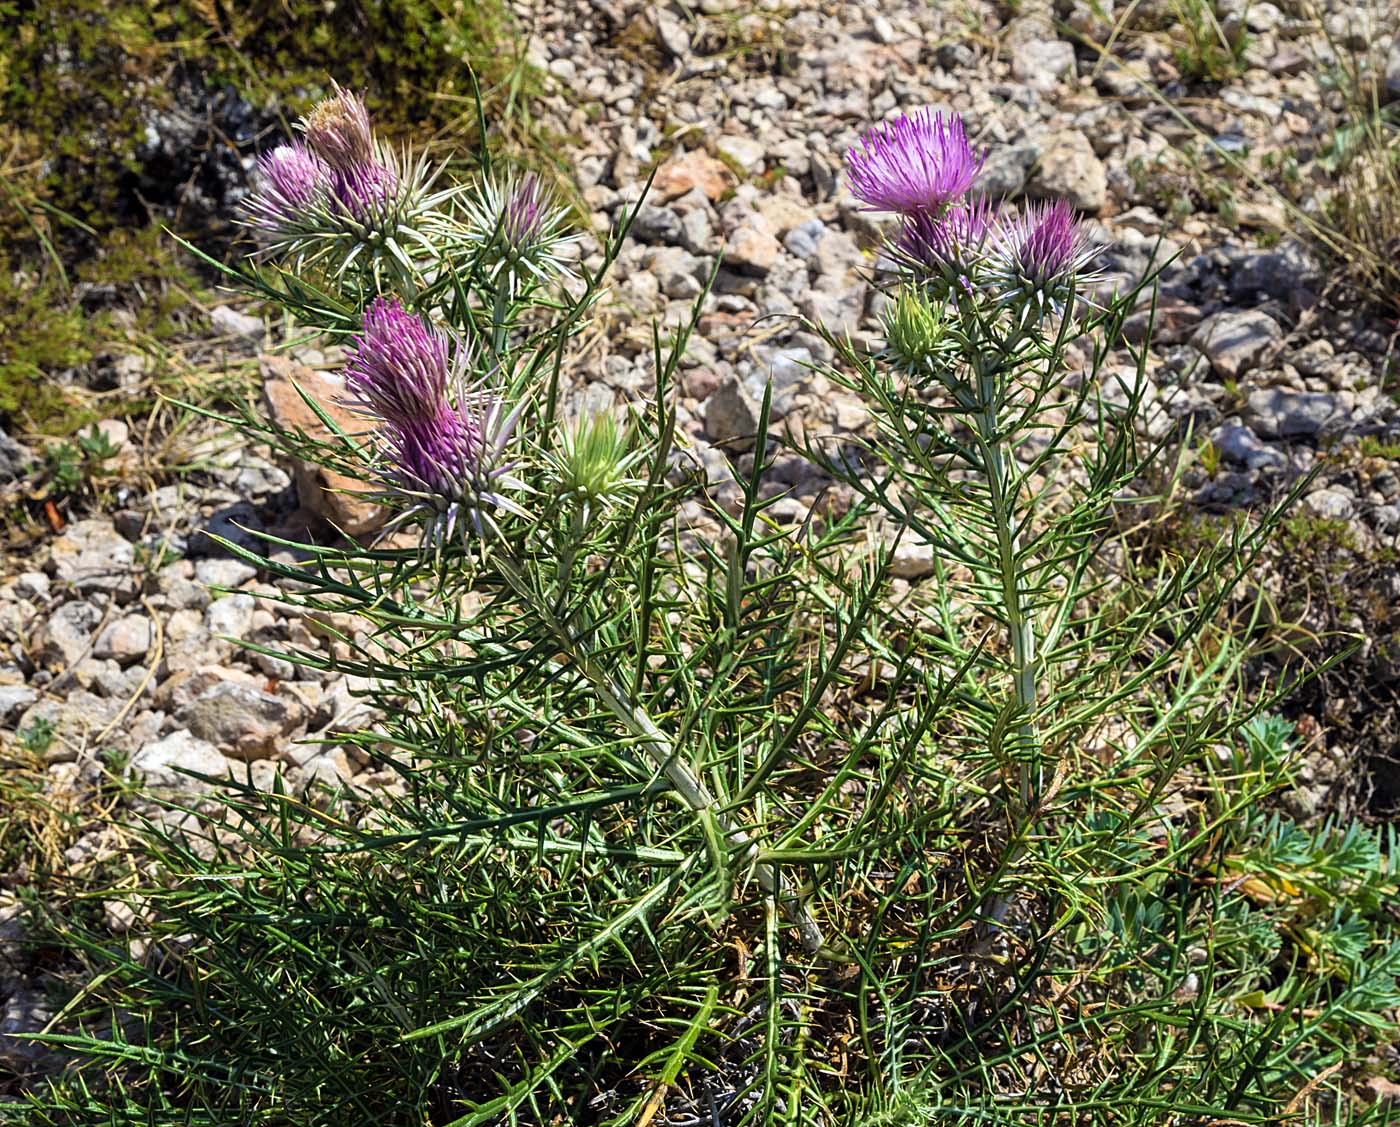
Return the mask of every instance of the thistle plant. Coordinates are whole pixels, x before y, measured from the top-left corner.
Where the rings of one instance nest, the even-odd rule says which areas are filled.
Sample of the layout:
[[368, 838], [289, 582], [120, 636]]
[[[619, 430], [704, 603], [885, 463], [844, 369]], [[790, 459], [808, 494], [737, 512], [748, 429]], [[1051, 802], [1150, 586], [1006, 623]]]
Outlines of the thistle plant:
[[[344, 345], [345, 427], [308, 395], [331, 438], [281, 432], [250, 410], [223, 421], [295, 455], [377, 484], [393, 523], [378, 541], [270, 542], [264, 557], [233, 544], [335, 643], [260, 647], [314, 676], [355, 678], [379, 718], [367, 729], [324, 734], [375, 767], [368, 780], [330, 789], [294, 776], [202, 778], [203, 793], [146, 803], [142, 852], [107, 885], [78, 888], [79, 898], [140, 904], [141, 924], [117, 937], [83, 914], [48, 927], [78, 974], [47, 1042], [73, 1055], [72, 1068], [19, 1105], [24, 1124], [508, 1125], [791, 1125], [1274, 1122], [1303, 1106], [1318, 1123], [1345, 1099], [1328, 1077], [1399, 999], [1400, 943], [1382, 905], [1396, 893], [1395, 846], [1363, 830], [1300, 831], [1254, 809], [1286, 780], [1298, 753], [1289, 725], [1265, 716], [1279, 695], [1246, 676], [1258, 606], [1237, 591], [1275, 517], [1190, 549], [1159, 550], [1176, 474], [1164, 443], [1142, 438], [1147, 352], [1119, 372], [1122, 322], [1144, 293], [1098, 294], [1089, 235], [1063, 203], [1016, 207], [968, 199], [982, 163], [960, 119], [917, 112], [873, 129], [850, 154], [852, 190], [873, 209], [896, 211], [883, 338], [870, 347], [833, 335], [830, 377], [864, 398], [872, 423], [864, 437], [807, 435], [801, 450], [853, 497], [792, 527], [778, 520], [768, 399], [726, 505], [686, 467], [673, 386], [705, 299], [671, 335], [653, 334], [654, 395], [615, 413], [581, 409], [571, 353], [632, 216], [603, 245], [603, 265], [563, 285], [569, 225], [538, 180], [492, 173], [425, 197], [375, 139], [361, 101], [338, 88], [269, 159], [249, 217], [267, 241], [231, 278]], [[923, 581], [896, 588], [893, 564], [909, 548], [928, 564]]]
[[[1109, 369], [1111, 350], [1122, 345], [1121, 322], [1140, 302], [1144, 285], [1094, 303], [1093, 242], [1064, 201], [1013, 206], [968, 197], [983, 164], [959, 120], [921, 111], [874, 128], [848, 153], [851, 189], [870, 209], [896, 213], [884, 346], [869, 354], [830, 337], [845, 366], [827, 373], [869, 401], [877, 431], [860, 458], [830, 456], [816, 443], [807, 452], [899, 531], [930, 551], [936, 582], [908, 613], [921, 644], [968, 673], [963, 683], [968, 709], [948, 731], [942, 767], [981, 787], [989, 774], [997, 782], [988, 811], [1004, 819], [1007, 837], [995, 867], [1004, 871], [1042, 836], [1056, 800], [1073, 790], [1078, 776], [1084, 743], [1106, 724], [1127, 724], [1134, 741], [1216, 710], [1219, 681], [1207, 678], [1179, 692], [1149, 723], [1139, 719], [1137, 691], [1171, 668], [1204, 666], [1225, 679], [1239, 670], [1240, 651], [1201, 654], [1200, 622], [1228, 598], [1259, 541], [1230, 543], [1145, 593], [1118, 591], [1105, 563], [1121, 556], [1122, 515], [1151, 496], [1151, 483], [1163, 480], [1161, 445], [1141, 443], [1147, 352], [1140, 348], [1127, 371]], [[986, 937], [1026, 888], [1004, 887], [996, 876], [979, 894]], [[1075, 902], [1079, 875], [1047, 857], [1041, 876]], [[1179, 745], [1140, 801], [1149, 803], [1186, 752]]]

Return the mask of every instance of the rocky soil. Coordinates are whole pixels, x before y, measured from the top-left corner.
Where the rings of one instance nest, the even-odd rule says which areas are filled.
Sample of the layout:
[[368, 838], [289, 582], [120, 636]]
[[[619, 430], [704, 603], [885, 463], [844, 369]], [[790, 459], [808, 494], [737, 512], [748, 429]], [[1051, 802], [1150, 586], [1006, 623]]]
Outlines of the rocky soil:
[[[1129, 286], [1162, 261], [1147, 427], [1205, 448], [1182, 481], [1190, 514], [1255, 509], [1316, 469], [1273, 577], [1282, 605], [1309, 550], [1330, 562], [1310, 611], [1317, 634], [1355, 629], [1366, 636], [1346, 675], [1291, 706], [1312, 751], [1294, 802], [1299, 816], [1385, 805], [1397, 797], [1392, 755], [1400, 678], [1397, 547], [1400, 530], [1400, 413], [1393, 399], [1394, 325], [1338, 296], [1331, 273], [1298, 235], [1279, 199], [1230, 170], [1221, 152], [1262, 170], [1270, 154], [1296, 162], [1305, 191], [1326, 181], [1313, 167], [1337, 108], [1324, 86], [1327, 28], [1266, 0], [1239, 6], [1250, 40], [1240, 74], [1222, 85], [1190, 85], [1180, 72], [1170, 31], [1121, 37], [1110, 60], [1083, 44], [1108, 41], [1114, 26], [1081, 0], [1053, 9], [1028, 0], [1013, 14], [982, 3], [700, 3], [692, 9], [624, 0], [585, 3], [519, 5], [533, 60], [547, 76], [542, 125], [566, 140], [582, 197], [601, 232], [637, 200], [654, 164], [657, 176], [618, 266], [604, 331], [589, 337], [575, 367], [580, 394], [596, 405], [639, 398], [651, 384], [651, 321], [680, 322], [721, 255], [715, 286], [682, 371], [681, 430], [719, 489], [751, 445], [763, 383], [773, 379], [775, 425], [811, 435], [853, 431], [864, 423], [864, 408], [805, 367], [831, 355], [802, 317], [873, 340], [884, 298], [873, 284], [881, 230], [842, 187], [842, 153], [873, 120], [925, 104], [959, 112], [991, 155], [982, 189], [996, 195], [1067, 199], [1092, 219], [1109, 285]], [[266, 578], [202, 534], [249, 540], [245, 528], [328, 535], [327, 519], [357, 535], [373, 531], [373, 510], [338, 491], [350, 484], [226, 439], [209, 445], [198, 473], [138, 479], [10, 564], [0, 586], [0, 725], [43, 763], [50, 801], [77, 810], [113, 770], [159, 793], [202, 787], [180, 770], [290, 788], [392, 785], [334, 735], [371, 720], [352, 676], [310, 672], [240, 644], [335, 655], [357, 624], [297, 613], [278, 603]], [[306, 421], [290, 377], [335, 393], [335, 350], [304, 347], [274, 356], [276, 330], [249, 312], [221, 306], [207, 320], [229, 356], [261, 361], [268, 411], [282, 422]], [[4, 957], [13, 893], [0, 889], [0, 1033], [43, 1024], [42, 995]], [[798, 522], [823, 487], [796, 458], [779, 457], [774, 478], [790, 490], [772, 514]], [[103, 829], [68, 846], [62, 862], [77, 873], [115, 846]], [[103, 426], [122, 457], [138, 461], [143, 437], [115, 420]], [[0, 478], [18, 476], [25, 452], [12, 438], [0, 446]], [[917, 582], [930, 568], [915, 549], [899, 562], [900, 583]], [[1339, 2], [1327, 20], [1348, 39], [1353, 5]], [[1395, 55], [1386, 97], [1400, 97], [1400, 54]], [[598, 239], [585, 238], [582, 257], [597, 260]], [[1126, 348], [1107, 369], [1132, 365]], [[1229, 183], [1228, 208], [1211, 185]], [[1146, 309], [1128, 327], [1146, 332]]]

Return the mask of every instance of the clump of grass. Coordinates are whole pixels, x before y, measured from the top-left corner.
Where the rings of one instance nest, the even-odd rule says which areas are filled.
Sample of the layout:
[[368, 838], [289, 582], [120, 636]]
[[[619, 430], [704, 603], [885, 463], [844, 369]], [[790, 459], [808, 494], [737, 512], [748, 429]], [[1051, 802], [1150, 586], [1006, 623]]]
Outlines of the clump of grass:
[[1109, 42], [1111, 46], [1122, 37], [1137, 34], [1166, 35], [1171, 45], [1173, 58], [1182, 77], [1190, 83], [1222, 83], [1236, 77], [1244, 68], [1244, 55], [1249, 43], [1243, 20], [1238, 13], [1226, 14], [1218, 0], [1168, 0], [1163, 3], [1138, 3], [1129, 6], [1117, 24]]
[[1357, 4], [1341, 38], [1313, 4], [1304, 4], [1304, 12], [1322, 28], [1327, 38], [1316, 64], [1325, 89], [1330, 90], [1339, 110], [1337, 124], [1318, 155], [1317, 164], [1329, 179], [1311, 235], [1313, 243], [1337, 268], [1341, 279], [1375, 305], [1394, 311], [1400, 310], [1400, 112], [1383, 97], [1390, 44], [1400, 32], [1400, 13], [1391, 5], [1382, 2]]
[[93, 357], [92, 338], [64, 289], [53, 281], [34, 277], [14, 268], [8, 258], [0, 258], [0, 310], [8, 329], [0, 346], [0, 415], [28, 430], [65, 433], [90, 420], [57, 381], [58, 374], [89, 362]]
[[49, 257], [0, 258], [0, 314], [10, 328], [0, 345], [0, 417], [31, 434], [68, 436], [99, 418], [138, 416], [149, 410], [162, 375], [156, 364], [155, 379], [119, 395], [92, 388], [91, 369], [131, 352], [157, 353], [198, 333], [201, 314], [191, 303], [208, 289], [185, 256], [153, 226], [135, 229], [117, 228], [107, 233], [88, 254], [66, 268]]
[[1338, 133], [1325, 163], [1336, 175], [1336, 185], [1325, 199], [1322, 216], [1335, 240], [1354, 252], [1346, 256], [1346, 275], [1351, 283], [1380, 305], [1400, 313], [1400, 117], [1387, 111], [1374, 110]]

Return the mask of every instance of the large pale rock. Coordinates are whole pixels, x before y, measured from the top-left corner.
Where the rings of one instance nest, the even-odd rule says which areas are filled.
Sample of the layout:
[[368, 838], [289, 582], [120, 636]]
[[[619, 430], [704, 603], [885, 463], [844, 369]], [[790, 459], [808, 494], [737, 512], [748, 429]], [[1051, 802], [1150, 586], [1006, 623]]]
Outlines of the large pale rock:
[[1041, 198], [1062, 199], [1081, 211], [1096, 213], [1106, 204], [1108, 189], [1107, 170], [1083, 133], [1068, 129], [1052, 137], [1041, 155], [1039, 167], [1030, 185], [1031, 193]]
[[746, 450], [753, 447], [756, 437], [759, 407], [741, 380], [731, 375], [705, 401], [704, 423], [706, 436], [714, 443], [723, 444], [727, 449]]
[[716, 149], [722, 156], [748, 173], [755, 173], [761, 171], [764, 163], [765, 151], [764, 145], [752, 137], [742, 136], [721, 136], [716, 143]]
[[38, 692], [26, 685], [0, 685], [0, 725], [8, 724], [15, 715], [31, 707], [38, 699]]
[[42, 697], [26, 709], [16, 725], [18, 732], [45, 726], [51, 727], [53, 738], [42, 755], [47, 764], [70, 762], [77, 758], [79, 750], [90, 745], [99, 734], [103, 734], [103, 744], [118, 744], [124, 741], [125, 733], [121, 726], [110, 728], [124, 702], [116, 699], [100, 697], [85, 689], [79, 689], [64, 698]]
[[258, 575], [256, 568], [240, 559], [223, 556], [217, 556], [199, 560], [195, 566], [195, 577], [198, 582], [206, 586], [234, 590]]
[[75, 601], [64, 604], [51, 614], [40, 632], [38, 658], [45, 666], [65, 668], [74, 664], [86, 653], [103, 616], [101, 610], [93, 604]]
[[[260, 361], [263, 378], [263, 395], [272, 423], [288, 432], [302, 431], [314, 439], [330, 439], [332, 435], [297, 391], [298, 386], [306, 393], [347, 433], [364, 432], [368, 423], [344, 405], [345, 387], [338, 375], [314, 369], [279, 356], [265, 355]], [[373, 489], [363, 482], [302, 459], [294, 459], [293, 474], [301, 504], [321, 516], [351, 537], [364, 536], [381, 528], [392, 514], [368, 498]]]
[[266, 333], [266, 326], [260, 318], [236, 310], [226, 305], [218, 305], [209, 312], [210, 323], [217, 333], [254, 344], [261, 343]]
[[1259, 439], [1252, 429], [1239, 423], [1228, 423], [1218, 428], [1212, 437], [1212, 443], [1226, 458], [1244, 465], [1248, 470], [1258, 470], [1268, 468], [1281, 468], [1287, 465], [1287, 458], [1283, 453], [1268, 446]]
[[153, 639], [153, 627], [150, 619], [142, 615], [133, 614], [125, 616], [109, 624], [99, 635], [94, 645], [93, 656], [98, 659], [112, 659], [124, 665], [144, 657], [149, 650]]
[[729, 236], [724, 251], [724, 263], [741, 273], [759, 276], [766, 275], [777, 261], [783, 250], [770, 222], [764, 215], [755, 212], [743, 220]]
[[1335, 395], [1325, 393], [1295, 392], [1278, 388], [1264, 388], [1251, 392], [1246, 402], [1244, 416], [1261, 436], [1269, 438], [1308, 438], [1316, 436], [1325, 429], [1346, 420]]
[[176, 722], [186, 726], [196, 736], [212, 744], [231, 757], [246, 761], [275, 756], [283, 739], [303, 722], [305, 713], [299, 701], [266, 693], [245, 685], [225, 682], [214, 686], [182, 708], [175, 715]]
[[188, 731], [179, 730], [159, 741], [144, 746], [130, 759], [127, 774], [151, 787], [198, 791], [207, 789], [207, 785], [180, 772], [189, 771], [217, 778], [227, 776], [232, 768], [229, 761], [211, 744]]
[[863, 317], [867, 295], [867, 286], [860, 280], [848, 285], [831, 284], [824, 278], [821, 283], [811, 289], [798, 300], [798, 310], [815, 324], [820, 325], [839, 337], [857, 332]]
[[1032, 13], [1013, 20], [1007, 27], [1006, 45], [1010, 54], [1013, 78], [1041, 92], [1052, 91], [1065, 76], [1073, 77], [1076, 69], [1075, 53], [1072, 45], [1056, 36], [1052, 22], [1046, 13]]
[[804, 347], [781, 349], [770, 356], [767, 369], [756, 370], [745, 379], [745, 386], [753, 403], [760, 404], [771, 381], [770, 419], [779, 420], [793, 410], [797, 398], [819, 380], [811, 367], [813, 360], [811, 351]]
[[210, 634], [220, 638], [244, 639], [252, 629], [256, 600], [249, 594], [239, 592], [223, 596], [211, 602], [205, 612], [205, 625]]
[[156, 691], [155, 702], [158, 707], [170, 712], [178, 712], [221, 683], [235, 683], [256, 690], [265, 680], [243, 670], [215, 665], [202, 665], [194, 668], [183, 669], [169, 676]]
[[994, 146], [988, 151], [981, 173], [972, 189], [973, 195], [997, 201], [1016, 197], [1025, 190], [1028, 176], [1043, 152], [1042, 145], [1033, 139], [1016, 143]]
[[83, 594], [99, 591], [122, 596], [134, 593], [133, 567], [135, 555], [133, 545], [121, 536], [109, 520], [96, 518], [73, 522], [50, 548], [49, 569], [59, 583], [70, 585]]
[[1257, 310], [1221, 312], [1208, 319], [1193, 335], [1190, 342], [1206, 356], [1216, 374], [1224, 378], [1233, 379], [1259, 366], [1281, 341], [1283, 333], [1278, 323], [1265, 313]]

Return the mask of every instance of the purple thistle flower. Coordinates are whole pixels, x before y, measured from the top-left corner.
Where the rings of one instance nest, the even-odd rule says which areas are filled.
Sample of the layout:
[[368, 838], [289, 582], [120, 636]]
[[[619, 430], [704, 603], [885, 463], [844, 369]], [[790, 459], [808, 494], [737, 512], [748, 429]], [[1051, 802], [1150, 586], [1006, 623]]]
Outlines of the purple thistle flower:
[[370, 164], [374, 157], [373, 138], [367, 110], [363, 99], [332, 82], [333, 95], [319, 103], [302, 119], [301, 126], [311, 148], [332, 168], [343, 171], [357, 165]]
[[281, 232], [306, 222], [310, 214], [325, 202], [332, 185], [332, 174], [325, 162], [299, 141], [277, 147], [257, 161], [262, 183], [248, 206], [255, 225], [271, 232]]
[[873, 210], [909, 213], [937, 212], [968, 192], [981, 170], [985, 157], [975, 153], [969, 144], [961, 117], [923, 110], [899, 117], [869, 130], [847, 154], [851, 192]]
[[442, 402], [434, 416], [410, 420], [385, 421], [382, 439], [392, 464], [389, 477], [393, 485], [416, 502], [404, 516], [426, 515], [425, 542], [442, 542], [456, 534], [479, 533], [491, 521], [485, 510], [492, 508], [525, 515], [524, 510], [500, 491], [505, 488], [525, 489], [525, 484], [509, 474], [515, 465], [503, 456], [516, 428], [524, 403], [507, 415], [503, 399], [491, 392], [459, 392], [456, 403]]
[[545, 234], [550, 216], [550, 203], [546, 191], [535, 173], [529, 172], [509, 192], [501, 218], [501, 238], [508, 249], [517, 254], [527, 254], [539, 244]]
[[507, 415], [503, 399], [487, 390], [465, 390], [459, 377], [469, 363], [470, 345], [460, 341], [454, 364], [451, 339], [420, 316], [405, 311], [396, 299], [377, 298], [365, 313], [363, 328], [345, 369], [346, 384], [358, 409], [381, 424], [379, 436], [391, 465], [387, 478], [400, 492], [416, 499], [409, 513], [428, 513], [427, 539], [439, 539], [472, 528], [480, 532], [485, 506], [520, 512], [519, 508], [497, 490], [522, 485], [508, 474], [513, 465], [503, 455], [519, 419], [521, 407]]
[[428, 493], [438, 500], [434, 508], [445, 512], [449, 505], [475, 499], [497, 500], [487, 492], [494, 481], [509, 471], [511, 465], [500, 458], [514, 430], [519, 414], [506, 418], [503, 401], [492, 393], [463, 393], [454, 405], [444, 400], [434, 416], [387, 423], [385, 436], [395, 464], [395, 476], [404, 489]]
[[895, 259], [918, 273], [967, 276], [982, 258], [997, 229], [1001, 216], [1000, 207], [983, 198], [974, 201], [956, 203], [941, 213], [917, 212], [906, 216], [893, 248]]
[[1000, 249], [1008, 268], [1026, 282], [1041, 290], [1052, 289], [1081, 271], [1097, 251], [1088, 245], [1083, 228], [1068, 203], [1058, 200], [1050, 203], [1030, 204], [1003, 232]]
[[528, 173], [519, 179], [486, 179], [466, 201], [474, 269], [479, 267], [488, 278], [505, 286], [511, 295], [527, 285], [544, 282], [566, 269], [559, 251], [574, 238], [561, 230], [568, 214], [536, 173]]
[[436, 495], [451, 497], [459, 494], [462, 478], [472, 478], [467, 469], [481, 461], [485, 440], [482, 428], [462, 412], [454, 409], [444, 402], [435, 417], [404, 421], [389, 426], [387, 438], [400, 479], [410, 488], [424, 490]]
[[353, 219], [362, 220], [384, 213], [397, 195], [399, 180], [394, 168], [375, 160], [340, 168], [334, 173], [333, 190], [334, 198]]
[[419, 316], [406, 311], [395, 298], [376, 298], [364, 313], [363, 328], [345, 369], [346, 383], [362, 407], [395, 426], [435, 418], [445, 403], [451, 371], [449, 339]]

